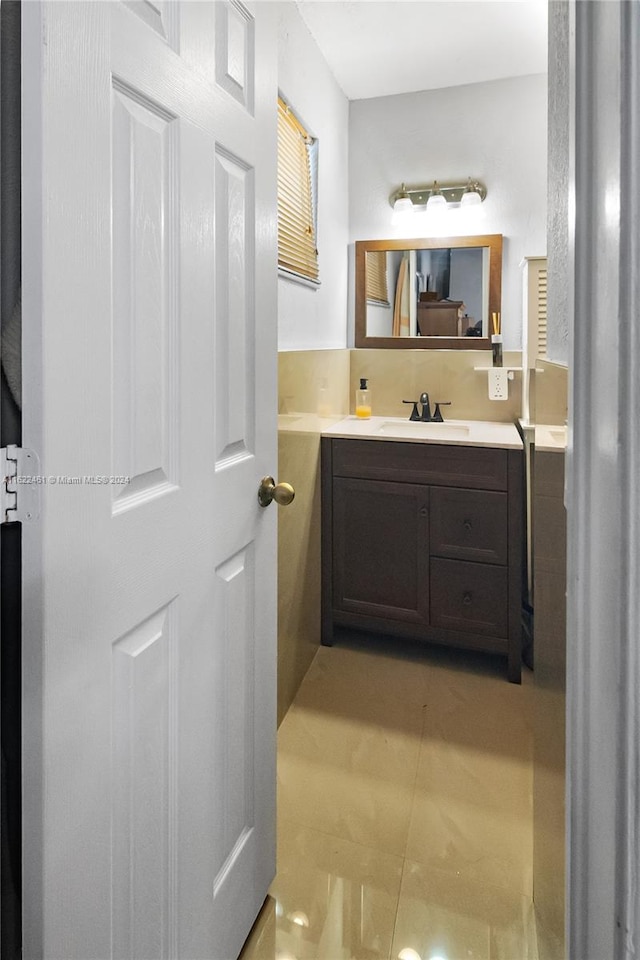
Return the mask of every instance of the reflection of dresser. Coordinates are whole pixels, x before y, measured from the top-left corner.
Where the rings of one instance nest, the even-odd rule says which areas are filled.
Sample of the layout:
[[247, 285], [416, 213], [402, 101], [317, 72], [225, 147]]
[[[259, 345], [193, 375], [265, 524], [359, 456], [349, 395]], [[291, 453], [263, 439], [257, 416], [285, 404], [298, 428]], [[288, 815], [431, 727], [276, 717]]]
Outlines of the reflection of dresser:
[[469, 318], [459, 319], [459, 309], [464, 306], [462, 301], [440, 300], [442, 301], [419, 301], [417, 305], [417, 322], [419, 334], [425, 336], [455, 337], [464, 335], [469, 324]]

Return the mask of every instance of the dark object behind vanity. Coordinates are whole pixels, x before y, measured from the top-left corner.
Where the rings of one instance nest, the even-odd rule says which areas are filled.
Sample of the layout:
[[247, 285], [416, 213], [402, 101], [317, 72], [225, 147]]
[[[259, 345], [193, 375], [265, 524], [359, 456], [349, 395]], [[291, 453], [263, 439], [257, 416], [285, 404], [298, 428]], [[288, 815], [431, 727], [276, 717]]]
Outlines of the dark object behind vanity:
[[469, 325], [468, 319], [463, 322], [459, 309], [464, 307], [464, 303], [460, 301], [441, 300], [437, 301], [417, 302], [417, 323], [420, 336], [435, 336], [456, 337], [464, 335]]
[[331, 646], [334, 626], [350, 627], [506, 655], [509, 681], [520, 682], [523, 539], [523, 454], [520, 450], [389, 441], [322, 438], [322, 643]]

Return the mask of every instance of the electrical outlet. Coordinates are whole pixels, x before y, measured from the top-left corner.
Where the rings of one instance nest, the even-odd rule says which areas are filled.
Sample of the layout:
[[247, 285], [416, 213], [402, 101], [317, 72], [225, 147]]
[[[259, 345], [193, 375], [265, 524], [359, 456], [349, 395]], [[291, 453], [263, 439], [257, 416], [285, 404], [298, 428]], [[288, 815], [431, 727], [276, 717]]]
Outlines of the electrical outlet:
[[490, 400], [508, 400], [508, 370], [501, 368], [489, 368], [488, 373], [488, 395]]

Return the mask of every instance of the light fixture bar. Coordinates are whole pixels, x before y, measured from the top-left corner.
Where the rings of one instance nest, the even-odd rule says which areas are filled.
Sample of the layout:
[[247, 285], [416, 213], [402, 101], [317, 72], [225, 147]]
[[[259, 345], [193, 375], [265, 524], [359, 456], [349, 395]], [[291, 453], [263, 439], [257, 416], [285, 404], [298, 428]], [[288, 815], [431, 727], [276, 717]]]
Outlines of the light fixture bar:
[[[470, 183], [472, 187], [479, 195], [483, 202], [487, 194], [487, 188], [477, 180], [471, 178], [463, 182], [445, 182], [438, 180], [437, 184], [447, 203], [460, 203], [463, 195], [468, 189]], [[406, 187], [404, 184], [392, 193], [389, 198], [390, 206], [394, 206], [396, 200], [407, 195], [414, 206], [425, 206], [433, 190], [433, 181], [432, 184]]]

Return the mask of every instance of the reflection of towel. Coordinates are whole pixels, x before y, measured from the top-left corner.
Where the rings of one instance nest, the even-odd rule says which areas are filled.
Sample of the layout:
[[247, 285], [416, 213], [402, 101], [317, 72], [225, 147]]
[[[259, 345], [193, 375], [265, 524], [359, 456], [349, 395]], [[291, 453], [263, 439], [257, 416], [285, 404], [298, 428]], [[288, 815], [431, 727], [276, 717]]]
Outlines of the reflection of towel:
[[400, 263], [397, 280], [394, 306], [393, 327], [392, 336], [409, 336], [409, 325], [410, 281], [408, 269], [408, 261], [405, 256]]

